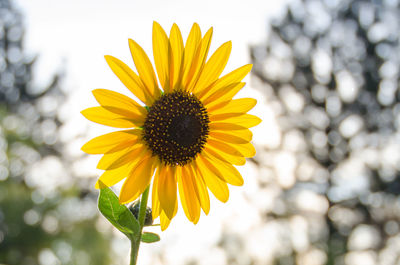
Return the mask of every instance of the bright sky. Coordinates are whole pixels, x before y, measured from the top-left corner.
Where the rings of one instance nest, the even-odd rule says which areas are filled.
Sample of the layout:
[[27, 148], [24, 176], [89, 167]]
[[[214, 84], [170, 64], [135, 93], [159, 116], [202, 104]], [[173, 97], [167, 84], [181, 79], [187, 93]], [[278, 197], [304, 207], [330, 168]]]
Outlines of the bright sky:
[[[120, 0], [116, 1], [96, 0], [71, 0], [67, 1], [55, 0], [15, 0], [23, 13], [26, 27], [25, 40], [25, 49], [30, 54], [38, 54], [39, 58], [35, 70], [35, 85], [42, 86], [65, 63], [66, 71], [65, 90], [70, 96], [67, 111], [71, 118], [66, 139], [84, 131], [88, 123], [79, 113], [83, 108], [96, 105], [90, 90], [97, 88], [106, 88], [122, 93], [128, 92], [108, 67], [103, 57], [107, 54], [113, 55], [133, 67], [128, 45], [128, 38], [132, 38], [140, 44], [152, 59], [151, 41], [153, 20], [158, 21], [167, 33], [174, 22], [178, 24], [185, 40], [193, 22], [198, 22], [204, 34], [212, 25], [214, 32], [210, 53], [227, 40], [232, 40], [233, 46], [231, 57], [226, 68], [227, 72], [250, 62], [249, 55], [249, 45], [262, 42], [266, 37], [267, 22], [270, 15], [277, 13], [287, 0], [276, 1], [260, 0], [241, 1], [237, 0], [171, 1], [162, 0], [156, 1], [148, 1]], [[179, 253], [181, 258], [185, 258], [180, 249], [189, 238], [195, 252], [186, 255], [206, 255], [207, 248], [196, 252], [203, 244], [210, 245], [216, 241], [222, 228], [218, 220], [231, 218], [233, 214], [245, 218], [256, 212], [248, 212], [246, 217], [240, 214], [241, 210], [249, 208], [238, 189], [232, 189], [231, 198], [226, 205], [213, 201], [209, 218], [203, 216], [196, 228], [185, 219], [182, 209], [167, 231], [162, 234], [163, 239], [155, 250], [165, 249], [168, 245], [170, 254]], [[254, 137], [255, 141], [263, 142], [266, 138], [265, 130], [273, 131], [272, 117], [268, 115], [268, 107], [259, 103], [256, 108], [263, 121]], [[243, 93], [247, 96], [256, 97], [262, 104], [262, 95], [247, 85]], [[254, 177], [248, 179], [245, 185], [247, 193], [253, 192], [255, 185]], [[151, 264], [151, 254], [142, 254], [143, 264]], [[170, 264], [182, 264], [183, 260], [172, 259]], [[93, 134], [100, 135], [99, 127], [95, 127]], [[254, 172], [255, 168], [246, 168], [246, 172]], [[79, 147], [74, 148], [75, 152], [80, 152]], [[116, 242], [116, 249], [120, 246]]]

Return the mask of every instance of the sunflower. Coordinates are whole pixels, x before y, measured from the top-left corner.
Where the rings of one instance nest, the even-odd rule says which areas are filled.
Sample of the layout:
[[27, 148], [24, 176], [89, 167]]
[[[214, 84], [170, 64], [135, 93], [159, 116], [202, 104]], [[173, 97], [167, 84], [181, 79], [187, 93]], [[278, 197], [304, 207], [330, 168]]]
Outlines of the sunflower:
[[105, 89], [95, 89], [93, 93], [100, 106], [86, 109], [81, 112], [87, 119], [100, 124], [125, 129], [96, 137], [85, 144], [81, 149], [88, 154], [103, 154], [97, 166], [100, 170], [105, 170], [96, 183], [96, 188], [109, 187], [125, 179], [119, 195], [120, 204], [128, 203], [138, 198], [152, 182], [152, 207], [153, 219], [160, 217], [161, 229], [165, 231], [178, 209], [178, 189], [182, 207], [188, 219], [196, 224], [200, 217], [201, 208], [208, 215], [210, 208], [209, 189], [219, 201], [226, 202], [229, 196], [228, 184], [238, 186], [243, 185], [243, 177], [233, 165], [242, 165], [246, 162], [245, 158], [255, 156], [255, 150], [251, 142], [252, 134], [249, 128], [258, 124], [261, 120], [247, 112], [255, 106], [257, 100], [250, 98], [232, 99], [245, 84], [241, 80], [250, 72], [252, 65], [245, 65], [220, 78], [230, 55], [232, 45], [230, 41], [221, 45], [206, 62], [213, 31], [211, 27], [203, 37], [197, 23], [192, 27], [184, 46], [181, 33], [176, 23], [172, 26], [169, 37], [157, 22], [153, 23], [153, 51], [158, 80], [149, 58], [141, 47], [134, 41], [129, 38], [129, 46], [138, 75], [117, 58], [107, 55], [105, 58], [112, 71], [143, 105], [124, 95]]

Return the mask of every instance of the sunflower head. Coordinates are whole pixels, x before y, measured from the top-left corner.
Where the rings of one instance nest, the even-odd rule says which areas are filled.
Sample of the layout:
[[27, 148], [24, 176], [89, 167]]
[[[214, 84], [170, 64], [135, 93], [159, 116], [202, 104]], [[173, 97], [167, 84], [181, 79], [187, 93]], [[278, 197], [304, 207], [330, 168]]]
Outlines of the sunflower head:
[[159, 157], [162, 162], [171, 166], [178, 165], [183, 166], [194, 159], [198, 153], [200, 153], [206, 142], [209, 130], [209, 120], [207, 110], [199, 100], [193, 95], [184, 91], [178, 91], [164, 94], [150, 107], [143, 128], [143, 138], [147, 145], [154, 155]]
[[177, 25], [173, 24], [169, 37], [157, 22], [153, 23], [153, 52], [156, 72], [143, 49], [134, 40], [129, 40], [129, 45], [137, 73], [120, 60], [111, 56], [105, 56], [106, 61], [115, 74], [140, 102], [121, 94], [106, 89], [97, 89], [92, 92], [101, 106], [84, 109], [81, 113], [91, 121], [112, 127], [124, 129], [96, 137], [85, 144], [81, 149], [90, 154], [103, 154], [97, 166], [104, 171], [96, 185], [98, 189], [102, 185], [111, 186], [125, 179], [119, 197], [120, 203], [128, 203], [138, 198], [148, 186], [152, 184], [152, 211], [153, 219], [160, 217], [161, 227], [165, 231], [178, 209], [178, 192], [182, 207], [188, 219], [195, 224], [199, 221], [201, 209], [207, 215], [210, 209], [209, 191], [222, 202], [227, 202], [229, 195], [228, 184], [239, 186], [243, 184], [243, 178], [234, 165], [244, 165], [246, 157], [253, 157], [256, 151], [251, 143], [252, 134], [249, 128], [258, 124], [261, 120], [257, 117], [246, 113], [256, 105], [256, 100], [251, 98], [232, 99], [245, 84], [241, 81], [251, 70], [251, 65], [245, 65], [221, 77], [231, 51], [231, 41], [224, 43], [207, 59], [213, 31], [211, 27], [202, 37], [199, 25], [194, 24], [184, 45], [181, 33]]

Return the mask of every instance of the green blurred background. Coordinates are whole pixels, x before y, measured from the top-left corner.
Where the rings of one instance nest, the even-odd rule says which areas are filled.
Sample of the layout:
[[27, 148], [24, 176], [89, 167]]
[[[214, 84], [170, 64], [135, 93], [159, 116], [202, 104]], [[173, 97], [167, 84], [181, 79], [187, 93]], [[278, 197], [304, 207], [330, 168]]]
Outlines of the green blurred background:
[[0, 125], [0, 264], [110, 264], [109, 242], [107, 233], [100, 233], [96, 227], [97, 214], [96, 195], [89, 191], [91, 184], [78, 182], [71, 172], [69, 159], [63, 154], [64, 146], [59, 140], [59, 129], [63, 122], [58, 115], [58, 108], [63, 104], [66, 96], [60, 88], [60, 79], [64, 78], [62, 71], [51, 77], [52, 81], [48, 86], [32, 88], [32, 71], [37, 57], [26, 57], [23, 45], [25, 27], [20, 12], [14, 8], [9, 0], [1, 0], [0, 6]]

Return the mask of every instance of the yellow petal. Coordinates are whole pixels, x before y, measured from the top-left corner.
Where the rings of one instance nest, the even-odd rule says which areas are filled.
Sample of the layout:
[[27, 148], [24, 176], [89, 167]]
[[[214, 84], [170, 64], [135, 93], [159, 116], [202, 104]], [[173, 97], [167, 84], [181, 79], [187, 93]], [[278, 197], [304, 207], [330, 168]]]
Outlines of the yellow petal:
[[149, 186], [155, 167], [154, 163], [155, 159], [149, 155], [148, 155], [135, 166], [130, 173], [123, 185], [120, 192], [119, 201], [121, 204], [125, 204], [134, 200], [138, 198], [139, 195], [143, 193], [145, 189]]
[[231, 146], [223, 142], [221, 142], [210, 138], [207, 140], [207, 144], [221, 152], [231, 155], [241, 157], [245, 156], [238, 151]]
[[249, 129], [245, 127], [240, 125], [230, 123], [222, 122], [213, 122], [209, 124], [210, 130], [210, 131], [214, 130], [229, 131], [243, 130], [247, 130]]
[[[172, 219], [173, 218], [169, 219], [163, 210], [162, 212], [161, 210], [160, 217], [160, 222], [161, 230], [164, 231], [169, 225]], [[177, 213], [178, 207], [178, 200], [175, 200], [175, 204], [174, 208], [173, 217], [175, 217]]]
[[213, 30], [214, 29], [210, 28], [202, 39], [198, 47], [191, 66], [188, 78], [186, 83], [184, 83], [184, 87], [186, 91], [192, 92], [195, 85], [203, 69], [206, 60], [210, 45], [212, 36]]
[[248, 142], [249, 143], [242, 144], [238, 144], [226, 143], [231, 146], [235, 149], [237, 150], [245, 156], [243, 157], [253, 157], [256, 153], [256, 151], [252, 143]]
[[126, 165], [113, 170], [107, 170], [101, 175], [96, 183], [95, 188], [97, 189], [101, 189], [106, 187], [110, 187], [116, 184], [128, 176], [133, 166], [133, 164], [128, 164]]
[[167, 229], [171, 221], [166, 215], [164, 212], [161, 212], [160, 217], [160, 222], [161, 230], [164, 231]]
[[210, 118], [211, 124], [217, 121], [218, 122], [229, 123], [241, 126], [248, 128], [253, 127], [257, 125], [261, 122], [261, 119], [253, 115], [249, 114], [236, 115], [234, 114], [220, 114], [218, 115], [210, 116]]
[[200, 205], [196, 193], [195, 189], [196, 189], [192, 174], [189, 173], [185, 167], [180, 167], [181, 166], [177, 167], [177, 171], [178, 169], [177, 176], [178, 184], [180, 197], [183, 209], [188, 219], [195, 224], [198, 222], [200, 215]]
[[158, 195], [158, 183], [160, 172], [160, 166], [156, 171], [153, 182], [152, 191], [152, 216], [154, 221], [158, 216], [160, 216], [161, 210], [160, 203]]
[[203, 158], [200, 154], [196, 160], [196, 168], [198, 171], [202, 176], [207, 186], [217, 199], [221, 201], [221, 202], [225, 202], [228, 200], [229, 196], [229, 190], [227, 185], [225, 181], [221, 180], [213, 171], [211, 171], [205, 163], [204, 156]]
[[127, 88], [140, 100], [147, 105], [150, 106], [154, 99], [150, 93], [144, 85], [138, 76], [124, 63], [118, 59], [112, 56], [106, 55], [105, 58], [109, 66], [114, 73]]
[[214, 130], [216, 129], [211, 129], [209, 134], [212, 135], [213, 135], [214, 138], [217, 138], [224, 141], [230, 142], [229, 138], [222, 138], [226, 135], [233, 135], [237, 137], [242, 139], [247, 142], [250, 142], [252, 139], [253, 134], [252, 133], [249, 129], [242, 127], [240, 127], [244, 129], [236, 130], [222, 129]]
[[254, 147], [251, 143], [239, 144], [233, 144], [216, 140], [210, 138], [207, 143], [217, 149], [235, 156], [253, 157], [254, 156], [256, 152]]
[[228, 163], [236, 165], [243, 165], [246, 163], [246, 159], [242, 156], [235, 156], [230, 154], [224, 153], [220, 154], [222, 153], [217, 149], [208, 144], [207, 144], [204, 149], [203, 152], [207, 153], [210, 156], [216, 157], [215, 158], [225, 162]]
[[162, 28], [158, 23], [154, 21], [153, 24], [153, 52], [154, 60], [159, 80], [161, 85], [164, 89], [164, 91], [168, 90], [169, 82], [169, 43], [168, 38], [165, 32]]
[[229, 119], [240, 116], [246, 114], [244, 113], [229, 113], [215, 114], [209, 113], [209, 120], [212, 122], [216, 122], [223, 121], [227, 119]]
[[131, 53], [133, 59], [140, 78], [152, 97], [153, 100], [158, 99], [161, 94], [161, 92], [158, 86], [156, 77], [151, 63], [148, 57], [144, 51], [136, 42], [129, 38], [129, 45]]
[[204, 99], [201, 99], [203, 103], [207, 108], [207, 109], [211, 109], [215, 107], [215, 106], [230, 100], [242, 89], [245, 84], [246, 83], [240, 82], [236, 83], [233, 83], [226, 86], [218, 90], [209, 96], [205, 97], [202, 98]]
[[[183, 62], [183, 55], [184, 49], [182, 36], [180, 31], [177, 25], [174, 23], [171, 29], [170, 34], [169, 43], [170, 41], [170, 59], [171, 57], [170, 66], [170, 89], [173, 90], [179, 89], [181, 84], [180, 82], [180, 78], [181, 66]], [[165, 91], [168, 92], [170, 91]]]
[[186, 44], [184, 50], [183, 66], [181, 69], [181, 75], [180, 73], [182, 84], [180, 85], [183, 85], [189, 82], [189, 74], [194, 57], [201, 40], [201, 32], [199, 27], [197, 23], [194, 23], [187, 39]]
[[135, 163], [138, 159], [142, 157], [142, 153], [144, 153], [146, 149], [146, 147], [142, 144], [137, 144], [133, 146], [132, 147], [115, 152], [106, 154], [101, 158], [97, 166], [98, 169], [108, 170], [117, 168], [122, 166], [128, 163]]
[[217, 91], [221, 89], [230, 85], [231, 84], [241, 82], [241, 81], [250, 71], [253, 65], [249, 64], [241, 67], [229, 73], [216, 81], [212, 86], [205, 90], [202, 90], [198, 95], [201, 100], [203, 100]]
[[213, 138], [220, 141], [225, 142], [239, 144], [244, 144], [249, 142], [250, 140], [247, 138], [241, 137], [237, 135], [229, 134], [224, 132], [216, 131], [210, 131], [209, 133], [209, 137]]
[[257, 101], [255, 99], [249, 98], [241, 98], [243, 99], [232, 100], [226, 105], [222, 107], [217, 109], [213, 108], [213, 110], [208, 109], [208, 110], [210, 121], [218, 121], [233, 117], [239, 116], [244, 114], [248, 111], [252, 109], [255, 105]]
[[214, 82], [215, 82], [220, 75], [224, 69], [228, 61], [232, 47], [231, 41], [228, 41], [219, 47], [206, 63], [202, 71], [193, 91], [195, 93], [201, 91], [205, 89]]
[[[147, 114], [146, 109], [130, 98], [126, 96], [116, 92], [104, 89], [96, 89], [92, 91], [92, 92], [99, 104], [106, 109], [112, 112], [123, 115], [141, 118], [142, 120]], [[123, 114], [127, 112], [129, 114]]]
[[96, 137], [92, 139], [82, 146], [81, 150], [89, 154], [102, 154], [110, 152], [110, 151], [115, 152], [123, 149], [133, 145], [138, 139], [141, 134], [142, 130], [134, 129], [136, 130], [131, 130], [119, 131], [110, 133]]
[[169, 219], [173, 218], [174, 209], [177, 198], [177, 191], [175, 175], [175, 167], [167, 166], [162, 166], [159, 176], [158, 185], [158, 195], [160, 202], [161, 207]]
[[206, 155], [204, 155], [204, 160], [206, 165], [208, 165], [209, 169], [212, 171], [221, 179], [232, 185], [238, 186], [242, 186], [244, 182], [242, 177], [240, 173], [235, 167], [230, 164], [223, 162], [222, 161]]
[[208, 215], [210, 208], [210, 202], [207, 187], [202, 176], [198, 174], [195, 168], [195, 163], [192, 163], [188, 165], [188, 169], [190, 172], [190, 174], [194, 176], [195, 186], [197, 186], [197, 193], [200, 204], [201, 207], [206, 215]]
[[219, 104], [217, 105], [213, 108], [208, 108], [207, 111], [213, 115], [227, 113], [245, 113], [252, 109], [256, 104], [257, 102], [258, 101], [252, 98], [242, 98], [240, 99], [226, 101], [229, 103], [225, 104]]
[[137, 120], [133, 120], [128, 117], [117, 114], [109, 111], [102, 107], [93, 107], [80, 111], [82, 115], [89, 120], [100, 124], [112, 127], [121, 128], [130, 128], [137, 127], [143, 125], [143, 121]]

